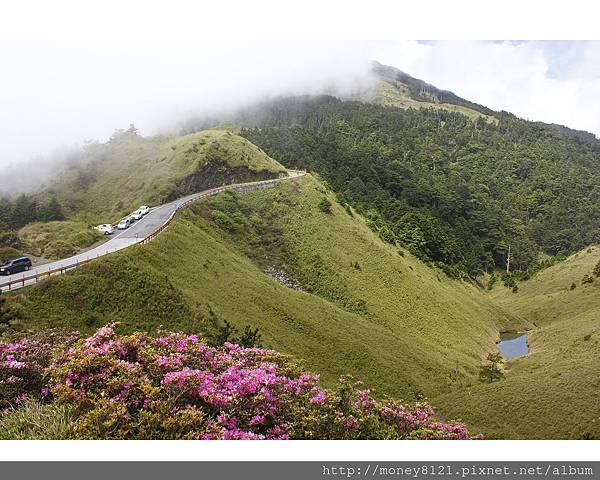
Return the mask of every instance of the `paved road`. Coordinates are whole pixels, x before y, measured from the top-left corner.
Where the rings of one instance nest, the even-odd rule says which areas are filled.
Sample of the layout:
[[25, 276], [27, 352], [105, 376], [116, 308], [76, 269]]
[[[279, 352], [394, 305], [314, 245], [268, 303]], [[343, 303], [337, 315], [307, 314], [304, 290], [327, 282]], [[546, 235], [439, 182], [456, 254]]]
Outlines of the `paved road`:
[[[154, 208], [146, 215], [127, 229], [114, 233], [108, 241], [88, 251], [57, 261], [34, 267], [28, 271], [6, 276], [0, 276], [0, 290], [5, 291], [9, 290], [7, 283], [17, 281], [17, 283], [10, 286], [10, 290], [33, 284], [37, 282], [36, 278], [31, 279], [24, 282], [19, 280], [41, 274], [44, 279], [48, 272], [67, 267], [76, 267], [78, 263], [84, 262], [125, 248], [140, 242], [163, 226], [176, 211], [190, 203], [215, 193], [215, 188], [187, 196]], [[302, 176], [307, 173], [299, 171], [288, 171], [288, 176], [263, 182], [252, 182], [227, 186], [223, 188], [235, 188], [241, 191], [255, 189], [285, 180]]]

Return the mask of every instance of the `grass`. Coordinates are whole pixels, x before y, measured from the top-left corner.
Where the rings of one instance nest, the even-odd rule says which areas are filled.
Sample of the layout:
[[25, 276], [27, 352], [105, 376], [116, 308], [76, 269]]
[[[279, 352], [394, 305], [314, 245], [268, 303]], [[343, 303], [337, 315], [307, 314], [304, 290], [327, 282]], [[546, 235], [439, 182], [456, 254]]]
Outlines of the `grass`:
[[208, 162], [218, 160], [223, 161], [229, 167], [243, 167], [252, 172], [277, 172], [284, 171], [283, 167], [251, 143], [235, 134], [225, 130], [207, 130], [189, 135], [173, 138], [152, 137], [147, 139], [136, 135], [125, 134], [105, 144], [90, 147], [82, 166], [75, 166], [68, 170], [52, 188], [61, 202], [69, 211], [77, 213], [77, 217], [91, 224], [115, 222], [142, 204], [158, 204], [165, 200], [181, 180], [195, 172]]
[[14, 248], [10, 247], [0, 247], [0, 264], [6, 263], [6, 262], [18, 257], [22, 255], [20, 251]]
[[[283, 167], [247, 140], [227, 130], [212, 129], [180, 137], [170, 138], [157, 137], [147, 138], [132, 134], [125, 133], [105, 144], [93, 145], [87, 148], [83, 159], [63, 172], [41, 196], [51, 194], [57, 197], [69, 217], [69, 221], [30, 224], [20, 231], [20, 236], [24, 240], [26, 252], [51, 259], [56, 259], [71, 255], [95, 242], [98, 238], [88, 226], [103, 223], [116, 223], [143, 204], [156, 205], [180, 195], [180, 183], [196, 173], [222, 183], [221, 173], [223, 169], [233, 172], [226, 180], [251, 180], [285, 171]], [[201, 170], [209, 164], [216, 165], [212, 173]], [[185, 186], [193, 189], [195, 184]], [[182, 194], [192, 193], [186, 190]]]
[[[123, 331], [149, 330], [161, 324], [170, 329], [209, 333], [226, 320], [241, 330], [247, 325], [260, 329], [264, 345], [303, 359], [310, 370], [322, 372], [326, 385], [348, 373], [384, 393], [407, 399], [423, 394], [431, 397], [457, 388], [473, 380], [485, 355], [493, 349], [500, 330], [520, 327], [519, 321], [497, 308], [474, 286], [449, 279], [408, 254], [382, 242], [357, 214], [351, 215], [311, 176], [256, 193], [218, 196], [212, 203], [201, 203], [182, 212], [168, 230], [147, 246], [135, 247], [94, 262], [90, 266], [25, 290], [30, 312], [25, 327], [66, 325], [85, 331], [108, 321], [121, 320]], [[306, 291], [298, 291], [282, 286], [264, 273], [266, 266], [273, 266], [296, 278]], [[317, 207], [325, 196], [332, 203], [330, 214]]]
[[477, 120], [480, 116], [490, 123], [498, 123], [498, 120], [492, 116], [483, 114], [477, 111], [464, 106], [440, 102], [433, 102], [421, 101], [411, 98], [408, 87], [400, 83], [393, 84], [388, 81], [380, 80], [371, 99], [374, 103], [408, 109], [409, 108], [427, 108], [440, 109], [465, 115], [472, 120]]
[[65, 440], [73, 437], [71, 427], [73, 415], [67, 406], [54, 404], [41, 404], [37, 399], [28, 399], [18, 410], [10, 410], [0, 413], [0, 440]]
[[91, 246], [105, 237], [85, 223], [76, 221], [54, 221], [52, 222], [37, 222], [29, 224], [22, 228], [19, 232], [19, 236], [23, 243], [23, 250], [28, 253], [49, 259], [59, 259], [67, 257], [74, 254], [83, 249]]
[[[474, 385], [460, 392], [441, 396], [433, 400], [448, 414], [464, 420], [474, 428], [485, 426], [491, 435], [500, 438], [593, 438], [600, 439], [600, 279], [588, 284], [580, 282], [585, 274], [591, 275], [594, 267], [600, 260], [600, 247], [594, 246], [570, 257], [566, 260], [539, 273], [527, 282], [520, 282], [518, 294], [514, 294], [499, 284], [490, 294], [501, 307], [532, 322], [537, 326], [529, 334], [530, 352], [528, 356], [511, 361], [507, 377], [500, 382], [484, 385]], [[573, 282], [577, 287], [571, 289]]]

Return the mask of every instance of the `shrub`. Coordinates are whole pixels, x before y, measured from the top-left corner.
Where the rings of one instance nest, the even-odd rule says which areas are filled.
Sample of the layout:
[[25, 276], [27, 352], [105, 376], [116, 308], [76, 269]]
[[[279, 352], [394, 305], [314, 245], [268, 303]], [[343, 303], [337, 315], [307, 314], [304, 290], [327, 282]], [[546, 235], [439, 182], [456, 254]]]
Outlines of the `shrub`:
[[496, 283], [498, 278], [495, 272], [492, 272], [487, 286], [487, 290], [491, 291]]
[[597, 277], [600, 277], [600, 261], [597, 262], [593, 270], [593, 275]]
[[330, 214], [331, 212], [332, 203], [325, 197], [323, 197], [321, 201], [318, 204], [318, 209], [324, 213]]
[[570, 289], [571, 291], [576, 289], [576, 287], [577, 287], [575, 282], [573, 282], [570, 287]]
[[397, 238], [393, 231], [386, 225], [384, 225], [378, 230], [378, 234], [381, 239], [385, 242], [391, 244], [395, 244], [397, 240]]
[[241, 335], [239, 334], [237, 329], [229, 322], [226, 319], [223, 326], [219, 327], [217, 334], [214, 336], [212, 344], [219, 347], [224, 345], [226, 343], [235, 343], [247, 348], [254, 347], [261, 347], [261, 335], [258, 328], [252, 329], [250, 325], [246, 325]]
[[17, 249], [10, 247], [0, 247], [0, 264], [6, 263], [8, 261], [21, 256], [22, 254]]
[[26, 338], [21, 335], [14, 334], [6, 339], [10, 341], [0, 341], [0, 410], [8, 408], [15, 408], [22, 404], [27, 398], [38, 396], [46, 392], [45, 369], [50, 365], [55, 347], [68, 348], [78, 337], [77, 333], [67, 334], [56, 331], [48, 331], [35, 334]]
[[518, 285], [515, 277], [512, 273], [504, 272], [501, 275], [501, 279], [505, 287], [509, 288], [513, 288]]
[[240, 218], [236, 218], [229, 214], [217, 209], [213, 209], [211, 213], [212, 218], [215, 223], [218, 227], [231, 233], [235, 233], [240, 232], [243, 228], [243, 222]]
[[[194, 335], [162, 332], [158, 338], [139, 333], [127, 336], [117, 336], [113, 326], [104, 326], [90, 337], [62, 350], [46, 370], [48, 400], [74, 414], [69, 434], [78, 438], [133, 439], [368, 439], [462, 439], [471, 438], [464, 424], [438, 422], [434, 417], [434, 411], [427, 402], [419, 402], [410, 407], [393, 400], [376, 401], [367, 389], [348, 378], [342, 380], [337, 390], [325, 390], [318, 385], [319, 376], [306, 373], [289, 358], [270, 350], [243, 347], [229, 343], [220, 348], [210, 347]], [[35, 349], [3, 343], [3, 351], [41, 350], [37, 342]], [[28, 393], [40, 388], [42, 375], [35, 375], [36, 384], [22, 389]], [[40, 358], [49, 358], [48, 351], [59, 351], [47, 344]], [[21, 371], [26, 367], [5, 365], [7, 358], [3, 358], [3, 368]], [[27, 365], [33, 361], [29, 358], [15, 360]]]
[[18, 249], [22, 248], [23, 245], [21, 240], [17, 233], [12, 231], [7, 231], [9, 232], [4, 232], [0, 233], [0, 247], [2, 247]]
[[587, 274], [585, 274], [582, 279], [581, 283], [584, 284], [590, 284], [594, 282], [594, 278], [591, 276]]
[[25, 317], [25, 307], [26, 299], [24, 295], [13, 295], [9, 297], [4, 296], [0, 290], [0, 334], [8, 330], [17, 329], [17, 327]]

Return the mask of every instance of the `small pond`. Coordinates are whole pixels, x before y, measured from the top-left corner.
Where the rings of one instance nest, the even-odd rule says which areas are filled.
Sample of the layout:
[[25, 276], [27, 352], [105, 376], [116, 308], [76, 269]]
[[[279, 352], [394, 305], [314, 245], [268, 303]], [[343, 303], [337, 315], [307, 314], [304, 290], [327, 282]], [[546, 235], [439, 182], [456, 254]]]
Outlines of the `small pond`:
[[497, 345], [502, 355], [508, 360], [527, 355], [529, 350], [528, 343], [528, 334], [521, 332], [507, 332], [501, 334], [500, 341]]

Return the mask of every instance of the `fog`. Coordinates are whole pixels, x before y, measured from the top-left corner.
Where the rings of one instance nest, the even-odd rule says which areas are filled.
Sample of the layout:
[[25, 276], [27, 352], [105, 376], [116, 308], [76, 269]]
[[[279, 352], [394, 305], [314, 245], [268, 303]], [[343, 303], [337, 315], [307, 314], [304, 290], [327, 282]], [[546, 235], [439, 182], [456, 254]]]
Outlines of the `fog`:
[[507, 110], [527, 119], [556, 123], [600, 134], [600, 103], [592, 101], [600, 92], [600, 42], [505, 42], [323, 41], [173, 42], [129, 41], [78, 42], [0, 41], [0, 181], [12, 172], [13, 180], [0, 182], [0, 193], [22, 189], [25, 184], [36, 186], [45, 175], [56, 171], [55, 162], [76, 159], [82, 144], [87, 141], [106, 141], [114, 131], [134, 123], [143, 136], [178, 133], [190, 118], [212, 117], [268, 98], [286, 94], [331, 93], [341, 95], [373, 86], [369, 65], [372, 60], [397, 67], [440, 88], [448, 89], [469, 100], [500, 110]]
[[143, 135], [176, 132], [178, 127], [190, 117], [216, 113], [242, 106], [273, 96], [288, 94], [319, 93], [326, 90], [342, 92], [369, 86], [369, 63], [378, 48], [376, 43], [320, 42], [255, 42], [188, 42], [96, 42], [76, 43], [0, 42], [0, 61], [2, 65], [0, 84], [0, 167], [17, 166], [34, 161], [41, 165], [41, 159], [60, 158], [60, 149], [80, 144], [85, 140], [106, 141], [116, 128], [126, 128], [133, 122]]

